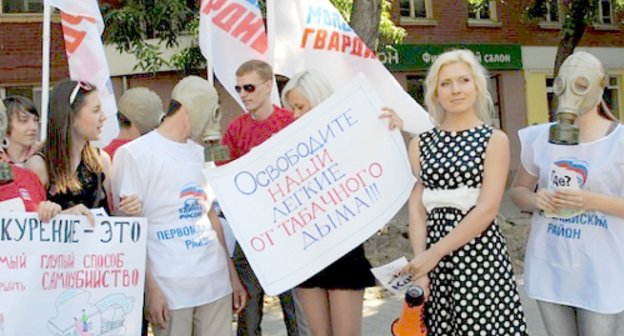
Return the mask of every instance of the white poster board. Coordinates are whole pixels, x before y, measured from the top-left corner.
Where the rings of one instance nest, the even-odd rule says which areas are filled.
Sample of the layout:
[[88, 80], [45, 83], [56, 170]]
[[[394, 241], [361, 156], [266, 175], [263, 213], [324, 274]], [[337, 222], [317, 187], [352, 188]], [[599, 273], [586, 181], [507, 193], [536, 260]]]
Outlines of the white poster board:
[[389, 131], [387, 121], [379, 119], [382, 104], [363, 76], [357, 76], [354, 82], [244, 156], [228, 164], [208, 171], [210, 183], [215, 190], [220, 204], [236, 237], [265, 291], [272, 296], [293, 287], [310, 277], [369, 238], [395, 215], [408, 198], [414, 182], [403, 138], [398, 130]]
[[56, 217], [48, 223], [41, 223], [35, 213], [0, 212], [0, 335], [51, 335], [58, 336], [139, 335], [141, 330], [146, 250], [146, 218], [96, 217], [96, 223], [93, 227], [84, 217], [64, 215]]

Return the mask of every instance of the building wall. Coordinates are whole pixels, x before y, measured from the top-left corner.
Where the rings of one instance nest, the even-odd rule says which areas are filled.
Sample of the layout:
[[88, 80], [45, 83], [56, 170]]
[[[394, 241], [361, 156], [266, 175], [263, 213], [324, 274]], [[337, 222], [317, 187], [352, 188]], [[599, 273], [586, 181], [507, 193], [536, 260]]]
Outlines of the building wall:
[[[509, 136], [511, 148], [512, 169], [517, 168], [520, 149], [517, 130], [527, 125], [548, 122], [549, 114], [546, 79], [552, 77], [556, 47], [559, 41], [560, 27], [555, 24], [548, 25], [540, 24], [539, 20], [528, 21], [523, 10], [532, 2], [528, 0], [508, 1], [494, 1], [496, 8], [496, 21], [478, 24], [469, 23], [467, 1], [445, 0], [430, 0], [432, 16], [424, 20], [400, 18], [399, 2], [393, 2], [393, 11], [394, 21], [399, 23], [408, 33], [404, 43], [423, 46], [444, 44], [465, 45], [522, 45], [522, 68], [515, 71], [489, 71], [499, 77], [499, 94], [501, 110], [501, 127]], [[624, 34], [621, 24], [612, 26], [589, 26], [579, 44], [579, 49], [584, 49], [595, 54], [604, 63], [609, 75], [617, 77], [618, 82], [619, 110], [613, 112], [622, 119], [624, 115]], [[402, 85], [406, 88], [406, 73], [397, 76]], [[622, 22], [623, 16], [615, 17], [615, 22]]]
[[[41, 78], [42, 50], [42, 25], [41, 18], [13, 18], [5, 14], [0, 16], [0, 87], [7, 86], [40, 86]], [[51, 30], [51, 51], [50, 62], [51, 66], [50, 75], [51, 81], [57, 81], [69, 76], [62, 34], [60, 23], [52, 23]]]
[[[400, 18], [399, 1], [393, 1], [393, 18], [409, 32], [404, 44], [425, 45], [450, 44], [519, 45], [523, 47], [523, 68], [513, 71], [493, 71], [499, 78], [499, 95], [502, 112], [501, 128], [509, 134], [512, 147], [512, 165], [516, 166], [519, 153], [516, 130], [528, 124], [548, 121], [548, 105], [546, 97], [546, 78], [552, 75], [553, 52], [559, 37], [559, 29], [545, 28], [537, 22], [527, 22], [523, 12], [530, 0], [496, 2], [496, 22], [489, 24], [468, 24], [468, 2], [461, 0], [431, 0], [433, 18], [417, 24]], [[39, 87], [41, 78], [41, 17], [36, 14], [24, 15], [0, 14], [0, 95], [3, 87]], [[166, 108], [171, 90], [180, 76], [169, 70], [161, 72], [156, 76], [144, 75], [132, 69], [134, 65], [127, 57], [119, 55], [113, 48], [107, 47], [113, 83], [118, 98], [124, 89], [139, 86], [148, 86], [160, 95]], [[624, 66], [613, 60], [605, 59], [606, 54], [624, 60], [624, 32], [620, 29], [610, 29], [606, 27], [590, 27], [580, 42], [581, 47], [597, 48], [604, 45], [614, 48], [600, 55], [610, 75], [618, 77], [620, 105], [624, 105]], [[52, 28], [51, 84], [68, 76], [63, 39], [58, 16], [54, 16]], [[220, 94], [223, 114], [222, 129], [234, 118], [243, 111], [217, 82], [217, 88]], [[394, 72], [395, 76], [403, 86], [407, 85], [406, 77], [411, 72]], [[540, 54], [541, 47], [550, 48], [547, 54]], [[621, 106], [617, 113], [621, 118], [624, 113]]]

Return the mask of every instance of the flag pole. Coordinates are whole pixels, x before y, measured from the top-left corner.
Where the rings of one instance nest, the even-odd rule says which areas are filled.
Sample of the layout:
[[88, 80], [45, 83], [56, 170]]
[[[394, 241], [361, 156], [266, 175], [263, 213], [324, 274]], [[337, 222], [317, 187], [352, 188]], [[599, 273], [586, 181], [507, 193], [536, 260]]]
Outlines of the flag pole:
[[207, 79], [210, 84], [214, 86], [214, 70], [211, 62], [207, 60]]
[[39, 141], [43, 143], [47, 137], [49, 91], [50, 53], [50, 43], [51, 9], [49, 0], [44, 0], [43, 25], [43, 34], [42, 41], [43, 39], [42, 52], [42, 66], [41, 97], [41, 111], [40, 116], [41, 123]]

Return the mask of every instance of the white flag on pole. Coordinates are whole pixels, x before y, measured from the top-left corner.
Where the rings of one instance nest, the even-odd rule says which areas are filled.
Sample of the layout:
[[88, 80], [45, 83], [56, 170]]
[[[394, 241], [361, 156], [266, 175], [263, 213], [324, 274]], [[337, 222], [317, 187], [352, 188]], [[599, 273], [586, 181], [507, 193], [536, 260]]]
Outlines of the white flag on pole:
[[75, 80], [85, 80], [97, 86], [102, 109], [108, 118], [104, 124], [100, 138], [95, 144], [101, 147], [107, 144], [118, 135], [119, 129], [116, 116], [117, 108], [108, 65], [101, 37], [104, 30], [104, 23], [96, 0], [83, 0], [79, 1], [65, 0], [51, 0], [50, 4], [60, 10], [67, 57], [69, 65], [70, 77]]
[[381, 97], [384, 105], [393, 108], [404, 121], [404, 129], [410, 133], [417, 134], [432, 127], [429, 115], [404, 89], [344, 20], [334, 6], [327, 0], [267, 0], [267, 20], [270, 47], [272, 54], [275, 72], [290, 77], [299, 72], [312, 69], [319, 70], [332, 80], [336, 89], [345, 85], [361, 72], [372, 82], [375, 90]]
[[[199, 42], [202, 54], [210, 64], [217, 78], [230, 94], [239, 104], [244, 109], [241, 99], [234, 89], [236, 82], [236, 71], [241, 64], [249, 60], [256, 59], [265, 61], [270, 64], [268, 54], [268, 45], [264, 22], [257, 0], [202, 0], [200, 12], [200, 31]], [[279, 99], [276, 86], [274, 82], [272, 96], [273, 104], [279, 105]]]

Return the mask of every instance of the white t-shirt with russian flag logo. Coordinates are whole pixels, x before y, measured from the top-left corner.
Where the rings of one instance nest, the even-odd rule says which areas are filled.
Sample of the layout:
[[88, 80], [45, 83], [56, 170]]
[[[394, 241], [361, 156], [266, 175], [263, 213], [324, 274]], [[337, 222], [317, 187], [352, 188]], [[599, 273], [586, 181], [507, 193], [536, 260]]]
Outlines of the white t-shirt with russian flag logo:
[[119, 202], [119, 195], [139, 195], [143, 202], [143, 216], [148, 218], [148, 232], [147, 255], [152, 274], [167, 300], [169, 309], [180, 309], [200, 306], [217, 300], [231, 293], [231, 288], [226, 255], [207, 216], [207, 212], [215, 197], [204, 175], [203, 148], [190, 140], [185, 143], [174, 142], [162, 136], [157, 131], [153, 131], [119, 148], [114, 159], [112, 186], [116, 206]]
[[[576, 307], [604, 314], [612, 314], [624, 311], [624, 287], [622, 283], [624, 276], [624, 218], [596, 211], [576, 212], [567, 209], [558, 214], [544, 214], [534, 211], [525, 261], [525, 288], [528, 296], [535, 299]], [[624, 198], [624, 127], [620, 124], [609, 134], [597, 140], [572, 146], [552, 144], [548, 142], [550, 123], [525, 128], [518, 132], [521, 143], [521, 163], [528, 173], [539, 178], [539, 188], [579, 188], [602, 194]]]

